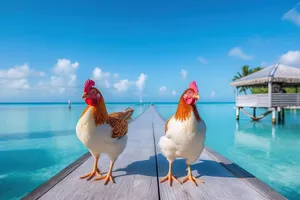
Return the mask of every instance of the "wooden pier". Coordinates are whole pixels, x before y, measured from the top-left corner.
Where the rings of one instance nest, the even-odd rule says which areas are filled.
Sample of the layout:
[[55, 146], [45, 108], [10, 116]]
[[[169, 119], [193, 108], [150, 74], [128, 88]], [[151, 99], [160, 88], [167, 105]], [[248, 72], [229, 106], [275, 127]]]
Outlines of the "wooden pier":
[[[104, 185], [103, 181], [88, 181], [84, 179], [79, 179], [80, 176], [91, 171], [93, 164], [93, 159], [88, 152], [48, 181], [31, 192], [22, 199], [62, 200], [85, 200], [89, 199], [106, 200], [156, 200], [160, 199], [165, 200], [172, 200], [225, 199], [251, 200], [258, 199], [287, 199], [249, 173], [209, 148], [205, 148], [199, 160], [192, 165], [193, 174], [200, 177], [206, 183], [196, 186], [189, 182], [182, 184], [174, 182], [172, 188], [166, 183], [159, 183], [160, 179], [167, 174], [168, 168], [168, 163], [164, 156], [161, 155], [158, 145], [159, 138], [164, 134], [164, 121], [156, 111], [154, 106], [150, 106], [142, 115], [131, 122], [129, 126], [128, 141], [126, 149], [119, 157], [115, 164], [113, 175], [115, 182]], [[187, 172], [185, 162], [182, 158], [174, 162], [173, 168], [174, 175], [181, 181]], [[109, 165], [108, 156], [104, 155], [99, 160], [99, 168], [103, 173], [107, 172]]]

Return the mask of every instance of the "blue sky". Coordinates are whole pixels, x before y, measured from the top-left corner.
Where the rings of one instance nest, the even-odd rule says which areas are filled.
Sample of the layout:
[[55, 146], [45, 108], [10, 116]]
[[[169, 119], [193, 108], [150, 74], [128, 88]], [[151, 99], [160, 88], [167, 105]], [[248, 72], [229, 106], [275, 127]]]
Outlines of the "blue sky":
[[199, 1], [161, 1], [157, 0], [145, 1], [132, 0], [124, 1], [119, 0], [103, 1], [58, 1], [54, 0], [45, 2], [29, 0], [25, 2], [20, 0], [2, 1], [0, 8], [0, 87], [0, 101], [66, 101], [70, 99], [74, 101], [81, 101], [80, 97], [83, 90], [83, 85], [86, 79], [93, 78], [107, 101], [138, 101], [141, 93], [144, 101], [178, 101], [179, 97], [188, 86], [190, 81], [195, 80], [198, 85], [202, 101], [234, 101], [233, 89], [229, 84], [238, 70], [246, 63], [252, 67], [269, 65], [279, 62], [300, 67], [300, 5], [297, 0], [275, 1], [263, 0], [241, 1], [237, 0], [225, 1], [221, 0]]

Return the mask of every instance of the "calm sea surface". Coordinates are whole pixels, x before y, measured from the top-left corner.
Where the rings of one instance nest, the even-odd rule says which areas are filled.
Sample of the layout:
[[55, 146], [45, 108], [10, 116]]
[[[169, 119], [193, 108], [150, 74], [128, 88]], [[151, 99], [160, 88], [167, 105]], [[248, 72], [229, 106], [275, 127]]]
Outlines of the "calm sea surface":
[[[74, 105], [70, 111], [65, 104], [17, 104], [5, 105], [1, 104], [0, 110], [0, 199], [18, 199], [50, 178], [79, 157], [87, 151], [76, 137], [75, 127], [79, 117], [86, 105], [80, 104]], [[252, 122], [241, 113], [241, 120], [236, 124], [234, 104], [211, 104], [199, 104], [198, 108], [201, 116], [205, 121], [208, 128], [206, 145], [233, 161], [290, 199], [300, 199], [300, 111], [286, 110], [284, 124], [272, 126], [270, 116], [259, 122]], [[142, 113], [149, 105], [141, 106], [133, 104], [106, 104], [109, 112], [122, 110], [132, 105], [135, 109], [134, 118]], [[177, 104], [166, 104], [156, 104], [158, 112], [166, 119], [176, 111]], [[264, 111], [259, 110], [258, 115]]]

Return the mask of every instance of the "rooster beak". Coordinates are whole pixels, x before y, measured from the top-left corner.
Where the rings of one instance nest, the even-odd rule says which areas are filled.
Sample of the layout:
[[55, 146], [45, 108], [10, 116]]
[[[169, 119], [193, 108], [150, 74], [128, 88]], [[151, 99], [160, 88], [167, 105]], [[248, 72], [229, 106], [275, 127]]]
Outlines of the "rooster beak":
[[197, 94], [193, 96], [195, 97], [193, 98], [199, 99], [200, 98], [199, 94]]
[[87, 94], [85, 91], [82, 95], [82, 99], [86, 98]]

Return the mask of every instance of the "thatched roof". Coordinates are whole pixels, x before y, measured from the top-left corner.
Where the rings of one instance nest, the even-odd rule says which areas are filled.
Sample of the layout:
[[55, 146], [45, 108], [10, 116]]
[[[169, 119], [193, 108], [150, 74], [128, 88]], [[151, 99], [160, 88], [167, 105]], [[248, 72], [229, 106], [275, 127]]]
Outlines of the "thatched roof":
[[300, 84], [300, 68], [293, 67], [281, 64], [275, 64], [273, 65], [265, 68], [259, 71], [249, 75], [230, 83], [231, 86], [235, 86], [237, 87], [241, 86], [262, 85], [266, 84], [270, 81], [276, 83], [296, 84]]

